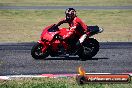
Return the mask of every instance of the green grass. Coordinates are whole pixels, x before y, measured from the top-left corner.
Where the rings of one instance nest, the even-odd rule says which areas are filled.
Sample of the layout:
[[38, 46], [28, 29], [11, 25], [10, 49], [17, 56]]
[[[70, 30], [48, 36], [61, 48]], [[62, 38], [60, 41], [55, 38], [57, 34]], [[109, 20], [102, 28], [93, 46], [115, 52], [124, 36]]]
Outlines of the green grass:
[[[62, 10], [21, 10], [0, 10], [0, 42], [30, 42], [37, 41], [40, 37], [41, 32], [44, 27], [54, 23], [57, 23], [60, 19], [64, 17], [64, 11]], [[104, 32], [100, 34], [94, 36], [98, 41], [102, 41], [104, 42], [108, 41], [119, 42], [132, 42], [132, 19], [132, 10], [78, 10], [77, 13], [78, 17], [79, 17], [88, 25], [98, 25], [104, 28]], [[62, 25], [62, 27], [65, 27], [65, 25]]]
[[100, 84], [98, 83], [94, 84], [90, 84], [78, 85], [76, 82], [75, 78], [55, 78], [57, 79], [49, 78], [22, 78], [24, 79], [9, 80], [0, 80], [0, 88], [132, 88], [132, 81], [131, 83], [121, 84]]
[[3, 6], [129, 6], [127, 5], [131, 6], [132, 4], [132, 0], [0, 0], [0, 5]]

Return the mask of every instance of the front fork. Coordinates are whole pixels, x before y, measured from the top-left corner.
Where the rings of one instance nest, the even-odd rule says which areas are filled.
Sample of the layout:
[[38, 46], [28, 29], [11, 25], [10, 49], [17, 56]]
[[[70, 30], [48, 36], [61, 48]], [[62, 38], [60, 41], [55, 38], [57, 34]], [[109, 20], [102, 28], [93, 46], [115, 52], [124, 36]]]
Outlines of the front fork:
[[45, 53], [47, 50], [50, 44], [48, 43], [50, 42], [44, 42], [40, 40], [37, 42], [43, 46], [42, 51], [42, 53]]

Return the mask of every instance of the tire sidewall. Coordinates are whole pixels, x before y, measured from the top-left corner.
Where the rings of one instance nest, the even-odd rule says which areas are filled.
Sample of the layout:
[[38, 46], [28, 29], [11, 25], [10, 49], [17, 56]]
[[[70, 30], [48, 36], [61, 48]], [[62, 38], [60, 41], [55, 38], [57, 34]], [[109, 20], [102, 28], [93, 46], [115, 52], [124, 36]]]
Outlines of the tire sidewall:
[[32, 47], [31, 52], [31, 54], [34, 59], [43, 59], [49, 56], [48, 48], [46, 51], [46, 52], [39, 56], [35, 54], [36, 51], [38, 47], [42, 46], [43, 48], [43, 45], [39, 43], [37, 43]]
[[[82, 49], [81, 49], [79, 54], [80, 60], [83, 60], [90, 59], [96, 55], [99, 50], [99, 43], [96, 39], [92, 38], [88, 38], [90, 39], [84, 41], [82, 45], [83, 46]], [[90, 44], [93, 44], [92, 48], [93, 47], [94, 47], [92, 51], [88, 54], [85, 54], [84, 49], [84, 47], [88, 47], [89, 48], [90, 47], [91, 49]]]

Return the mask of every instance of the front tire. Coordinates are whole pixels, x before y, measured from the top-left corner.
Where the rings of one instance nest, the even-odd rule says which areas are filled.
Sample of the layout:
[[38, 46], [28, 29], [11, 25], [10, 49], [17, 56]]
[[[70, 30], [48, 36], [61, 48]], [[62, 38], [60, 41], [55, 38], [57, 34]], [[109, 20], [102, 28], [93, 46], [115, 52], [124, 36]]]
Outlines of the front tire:
[[32, 47], [31, 52], [31, 54], [34, 59], [43, 59], [49, 56], [48, 50], [47, 49], [45, 53], [42, 52], [43, 46], [42, 44], [38, 43], [37, 43]]
[[80, 49], [81, 52], [79, 54], [80, 60], [83, 60], [90, 59], [96, 55], [99, 50], [99, 43], [96, 39], [92, 38], [89, 38], [89, 41], [84, 41], [83, 44], [81, 51]]

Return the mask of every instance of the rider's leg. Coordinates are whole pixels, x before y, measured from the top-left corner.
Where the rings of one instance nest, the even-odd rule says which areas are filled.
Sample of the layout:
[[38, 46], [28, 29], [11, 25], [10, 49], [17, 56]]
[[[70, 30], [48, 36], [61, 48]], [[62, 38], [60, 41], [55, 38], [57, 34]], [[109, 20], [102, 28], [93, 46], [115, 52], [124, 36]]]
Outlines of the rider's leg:
[[80, 46], [86, 38], [87, 36], [87, 34], [85, 34], [81, 36], [79, 40], [76, 44], [76, 46]]

